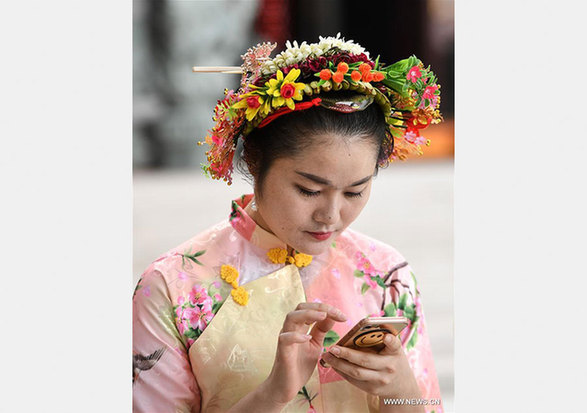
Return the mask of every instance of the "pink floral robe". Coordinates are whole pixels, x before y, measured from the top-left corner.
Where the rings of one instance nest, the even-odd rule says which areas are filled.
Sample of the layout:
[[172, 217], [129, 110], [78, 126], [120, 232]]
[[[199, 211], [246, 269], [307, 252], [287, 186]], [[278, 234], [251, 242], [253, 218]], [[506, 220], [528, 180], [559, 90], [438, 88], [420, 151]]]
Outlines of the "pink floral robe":
[[[339, 308], [347, 315], [348, 321], [335, 324], [324, 343], [326, 347], [332, 344], [362, 318], [371, 315], [406, 316], [411, 322], [399, 335], [421, 390], [423, 399], [441, 399], [419, 292], [414, 275], [402, 256], [391, 247], [347, 228], [333, 243], [327, 252], [314, 257], [310, 265], [298, 269], [292, 264], [275, 264], [269, 260], [267, 253], [271, 248], [287, 248], [284, 243], [258, 226], [243, 210], [253, 197], [246, 194], [233, 202], [229, 220], [217, 224], [155, 260], [141, 276], [133, 296], [133, 404], [135, 412], [200, 412], [225, 410], [267, 378], [274, 359], [278, 331], [286, 314], [302, 301], [327, 303]], [[378, 398], [366, 393], [347, 382], [332, 369], [323, 367], [318, 363], [313, 376], [284, 412], [332, 412], [379, 411]], [[249, 292], [249, 301], [244, 307], [231, 298], [233, 287], [219, 276], [222, 265], [230, 265], [239, 272], [237, 283]], [[427, 412], [442, 413], [442, 404], [424, 406]]]

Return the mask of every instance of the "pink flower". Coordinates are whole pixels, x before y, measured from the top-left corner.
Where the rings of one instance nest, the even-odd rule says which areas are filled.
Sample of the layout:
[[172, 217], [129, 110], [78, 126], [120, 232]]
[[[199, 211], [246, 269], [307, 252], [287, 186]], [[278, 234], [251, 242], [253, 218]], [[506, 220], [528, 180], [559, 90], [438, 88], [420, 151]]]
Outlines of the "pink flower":
[[414, 132], [412, 131], [408, 131], [404, 136], [405, 139], [410, 143], [418, 145], [422, 145], [426, 143], [426, 138], [420, 136]]
[[435, 93], [438, 89], [438, 85], [434, 84], [436, 85], [427, 86], [423, 94], [423, 99], [427, 99], [432, 100], [435, 95]]
[[423, 75], [421, 73], [420, 67], [416, 65], [411, 68], [406, 76], [409, 81], [414, 82]]
[[212, 284], [214, 287], [218, 289], [219, 287], [220, 289], [220, 285], [221, 285], [219, 281], [214, 281]]
[[184, 314], [189, 321], [190, 325], [194, 328], [199, 329], [203, 331], [211, 320], [213, 315], [210, 311], [206, 311], [197, 307], [193, 308], [189, 308], [184, 311]]
[[384, 315], [386, 313], [382, 310], [371, 314], [370, 316], [373, 317], [380, 317]]
[[366, 274], [368, 274], [373, 275], [377, 273], [377, 271], [373, 266], [370, 261], [366, 258], [364, 254], [359, 251], [358, 250], [355, 257], [357, 261], [357, 269], [361, 270], [362, 271]]
[[201, 304], [205, 303], [208, 298], [209, 300], [209, 297], [204, 287], [195, 285], [190, 292], [189, 291], [188, 298], [189, 300], [192, 305]]
[[177, 324], [178, 330], [182, 336], [189, 327], [186, 320], [178, 320]]
[[190, 338], [188, 338], [187, 342], [188, 346], [191, 346], [195, 341], [194, 339]]
[[212, 135], [212, 141], [217, 145], [221, 147], [224, 141], [224, 139], [223, 138], [216, 135]]
[[218, 301], [222, 301], [222, 296], [218, 293], [217, 292], [214, 296], [215, 300]]
[[177, 300], [177, 301], [179, 305], [183, 305], [184, 301], [185, 303], [185, 298], [183, 296], [179, 296]]

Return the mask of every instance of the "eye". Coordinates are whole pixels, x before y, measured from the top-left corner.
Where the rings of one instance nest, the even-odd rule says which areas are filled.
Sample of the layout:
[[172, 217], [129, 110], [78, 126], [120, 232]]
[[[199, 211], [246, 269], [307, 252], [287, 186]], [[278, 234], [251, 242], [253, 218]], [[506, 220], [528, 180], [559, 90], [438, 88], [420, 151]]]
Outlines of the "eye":
[[346, 196], [350, 198], [357, 198], [362, 197], [363, 193], [363, 191], [359, 192], [346, 192], [345, 195]]
[[298, 189], [300, 193], [304, 196], [309, 197], [318, 196], [320, 193], [320, 191], [311, 191], [304, 188], [298, 186]]

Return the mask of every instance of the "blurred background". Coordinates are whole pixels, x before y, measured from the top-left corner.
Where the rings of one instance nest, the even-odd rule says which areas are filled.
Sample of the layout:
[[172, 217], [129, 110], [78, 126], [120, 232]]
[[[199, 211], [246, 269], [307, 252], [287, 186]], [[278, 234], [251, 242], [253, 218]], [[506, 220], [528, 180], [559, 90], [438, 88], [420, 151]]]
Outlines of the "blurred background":
[[222, 98], [224, 88], [237, 89], [241, 76], [222, 74], [192, 74], [191, 66], [241, 65], [241, 55], [250, 47], [262, 41], [278, 42], [272, 56], [284, 49], [286, 40], [317, 42], [319, 36], [335, 36], [339, 31], [346, 40], [354, 40], [383, 62], [389, 64], [414, 54], [434, 70], [442, 87], [441, 109], [445, 122], [430, 127], [422, 134], [433, 142], [422, 157], [403, 163], [398, 162], [381, 171], [375, 180], [369, 204], [351, 227], [394, 246], [404, 255], [415, 271], [421, 292], [445, 409], [454, 412], [453, 333], [453, 229], [454, 82], [454, 2], [450, 0], [389, 0], [362, 2], [342, 0], [228, 0], [205, 1], [133, 0], [133, 90], [134, 262], [133, 276], [135, 284], [144, 269], [160, 255], [215, 223], [227, 218], [231, 199], [253, 191], [237, 174], [231, 187], [209, 180], [202, 175], [200, 165], [205, 159], [205, 146], [196, 146], [212, 126], [212, 112], [217, 100]]

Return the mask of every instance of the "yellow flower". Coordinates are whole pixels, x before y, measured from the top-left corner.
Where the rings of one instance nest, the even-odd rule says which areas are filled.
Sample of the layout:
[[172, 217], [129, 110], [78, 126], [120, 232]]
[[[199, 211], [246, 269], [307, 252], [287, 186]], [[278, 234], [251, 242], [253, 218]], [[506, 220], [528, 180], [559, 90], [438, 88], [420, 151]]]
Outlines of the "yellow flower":
[[282, 264], [286, 262], [287, 254], [287, 250], [286, 250], [282, 248], [273, 248], [268, 251], [267, 254], [268, 257], [271, 262], [279, 264]]
[[301, 253], [296, 253], [294, 257], [295, 261], [295, 265], [298, 267], [304, 267], [308, 265], [312, 262], [312, 256], [310, 255], [305, 254]]
[[301, 92], [305, 87], [305, 83], [295, 83], [295, 81], [299, 76], [301, 72], [300, 69], [293, 68], [284, 79], [281, 69], [277, 71], [275, 79], [271, 79], [264, 85], [269, 88], [266, 92], [268, 96], [273, 96], [272, 105], [274, 108], [278, 108], [286, 104], [290, 110], [295, 110], [295, 104], [293, 100], [302, 100], [303, 96]]
[[223, 265], [222, 264], [220, 273], [223, 280], [230, 284], [234, 287], [238, 285], [236, 281], [237, 281], [239, 274], [238, 272], [233, 266], [229, 265]]
[[234, 301], [238, 304], [243, 306], [247, 304], [249, 299], [249, 295], [247, 291], [241, 286], [235, 288], [231, 291], [231, 295]]

